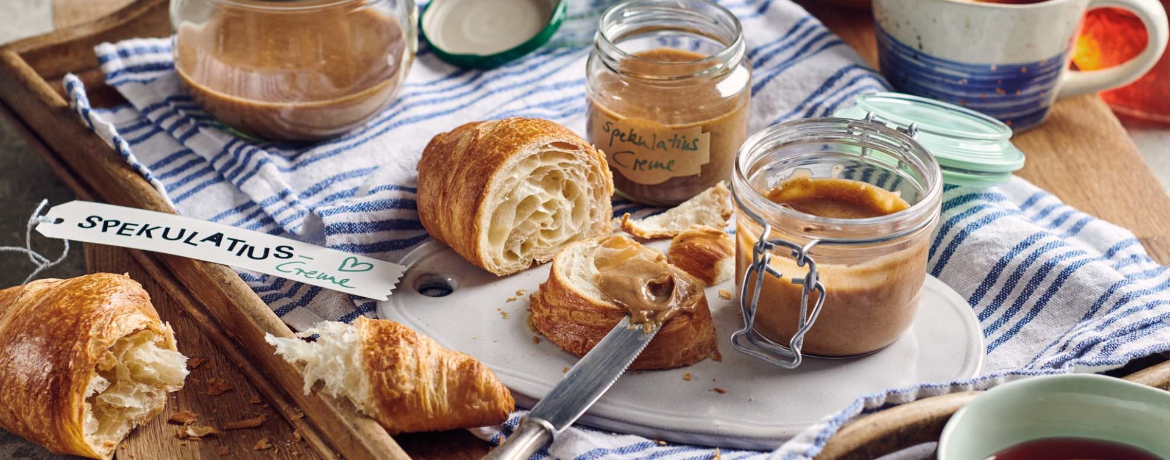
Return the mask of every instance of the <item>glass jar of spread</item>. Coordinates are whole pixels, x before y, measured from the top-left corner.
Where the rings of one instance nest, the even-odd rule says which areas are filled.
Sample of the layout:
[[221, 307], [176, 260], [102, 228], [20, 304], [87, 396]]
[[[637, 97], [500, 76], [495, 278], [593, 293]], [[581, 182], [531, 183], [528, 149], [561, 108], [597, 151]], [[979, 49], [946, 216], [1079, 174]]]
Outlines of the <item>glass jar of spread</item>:
[[176, 71], [191, 97], [212, 117], [240, 133], [267, 140], [308, 141], [333, 137], [371, 119], [392, 101], [408, 71], [417, 47], [416, 29], [417, 9], [413, 0], [171, 0], [171, 20], [176, 33], [172, 46]]
[[594, 47], [587, 63], [588, 137], [606, 155], [618, 193], [632, 200], [657, 206], [676, 205], [731, 177], [736, 151], [747, 137], [751, 72], [741, 27], [734, 15], [723, 7], [706, 0], [632, 0], [615, 5], [602, 15]]
[[799, 366], [803, 355], [830, 357], [855, 356], [874, 352], [894, 342], [912, 324], [925, 278], [930, 238], [939, 218], [943, 181], [938, 163], [924, 147], [914, 140], [915, 124], [904, 130], [889, 128], [871, 115], [862, 120], [838, 118], [803, 119], [769, 127], [748, 139], [738, 153], [732, 185], [736, 208], [737, 278], [746, 327], [733, 335], [733, 345], [742, 352], [788, 368]]

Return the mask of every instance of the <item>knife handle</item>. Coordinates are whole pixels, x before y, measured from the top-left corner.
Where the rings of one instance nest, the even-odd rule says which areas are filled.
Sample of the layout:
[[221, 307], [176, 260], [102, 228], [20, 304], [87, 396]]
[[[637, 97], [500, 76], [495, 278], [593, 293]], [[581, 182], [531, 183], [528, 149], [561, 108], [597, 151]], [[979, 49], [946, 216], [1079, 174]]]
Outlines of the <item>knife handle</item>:
[[532, 418], [524, 418], [515, 431], [500, 445], [488, 453], [482, 460], [527, 460], [538, 451], [553, 441], [552, 426], [544, 420]]

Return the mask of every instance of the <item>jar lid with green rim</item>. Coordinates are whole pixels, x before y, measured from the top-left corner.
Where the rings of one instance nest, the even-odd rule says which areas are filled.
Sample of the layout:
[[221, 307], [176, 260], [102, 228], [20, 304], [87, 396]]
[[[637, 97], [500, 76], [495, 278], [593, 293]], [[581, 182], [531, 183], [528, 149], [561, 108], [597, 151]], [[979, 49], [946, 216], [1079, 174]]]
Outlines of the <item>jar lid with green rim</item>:
[[523, 56], [546, 44], [560, 26], [565, 15], [566, 1], [560, 0], [431, 0], [422, 12], [420, 19], [420, 32], [439, 58], [455, 66], [473, 68], [493, 68]]
[[926, 98], [893, 92], [881, 92], [861, 95], [853, 107], [836, 112], [833, 116], [863, 120], [870, 112], [887, 123], [905, 129], [917, 124], [917, 141], [935, 157], [941, 168], [944, 182], [951, 185], [989, 187], [1008, 181], [1012, 173], [1022, 168], [1025, 162], [1024, 154], [1010, 141], [1013, 132], [1009, 126], [991, 117], [960, 106]]

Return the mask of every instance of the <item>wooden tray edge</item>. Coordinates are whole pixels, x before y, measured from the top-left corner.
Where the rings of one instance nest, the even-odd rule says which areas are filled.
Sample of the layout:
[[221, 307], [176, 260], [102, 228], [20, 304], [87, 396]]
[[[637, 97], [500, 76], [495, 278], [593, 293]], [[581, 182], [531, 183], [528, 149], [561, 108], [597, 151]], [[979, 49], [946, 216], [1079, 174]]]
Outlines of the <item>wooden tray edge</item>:
[[[240, 365], [255, 364], [280, 385], [345, 458], [409, 460], [408, 456], [388, 434], [373, 420], [358, 414], [351, 404], [316, 393], [305, 395], [300, 390], [303, 382], [300, 371], [274, 354], [264, 340], [266, 332], [281, 337], [293, 337], [292, 333], [235, 272], [225, 266], [172, 256], [158, 255], [158, 260], [167, 267], [190, 292], [202, 294], [197, 297], [215, 320], [229, 336], [242, 346], [240, 351], [251, 360]], [[141, 176], [133, 172], [112, 147], [85, 126], [64, 100], [18, 53], [19, 46], [0, 47], [0, 72], [10, 77], [0, 81], [0, 101], [60, 157], [51, 159], [74, 173], [76, 180], [70, 181], [79, 194], [92, 194], [108, 203], [170, 213], [175, 212]], [[135, 6], [155, 6], [162, 0], [141, 0], [121, 11], [142, 11]], [[35, 38], [20, 43], [60, 43], [51, 35]], [[63, 33], [61, 37], [75, 37], [73, 33]], [[145, 265], [152, 263], [144, 258], [139, 261]], [[125, 20], [134, 20], [140, 16], [131, 16]], [[100, 20], [83, 27], [104, 22]]]

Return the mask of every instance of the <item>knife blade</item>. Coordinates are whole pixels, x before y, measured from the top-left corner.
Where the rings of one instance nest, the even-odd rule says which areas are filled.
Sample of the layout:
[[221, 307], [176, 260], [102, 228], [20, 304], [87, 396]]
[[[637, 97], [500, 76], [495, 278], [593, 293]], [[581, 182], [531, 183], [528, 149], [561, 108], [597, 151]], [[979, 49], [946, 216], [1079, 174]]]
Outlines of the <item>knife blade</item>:
[[630, 318], [626, 316], [591, 350], [570, 369], [561, 382], [536, 404], [510, 437], [484, 457], [483, 460], [524, 460], [555, 439], [556, 435], [565, 430], [591, 407], [619, 378], [653, 338], [658, 329], [645, 333], [641, 327], [631, 327]]

